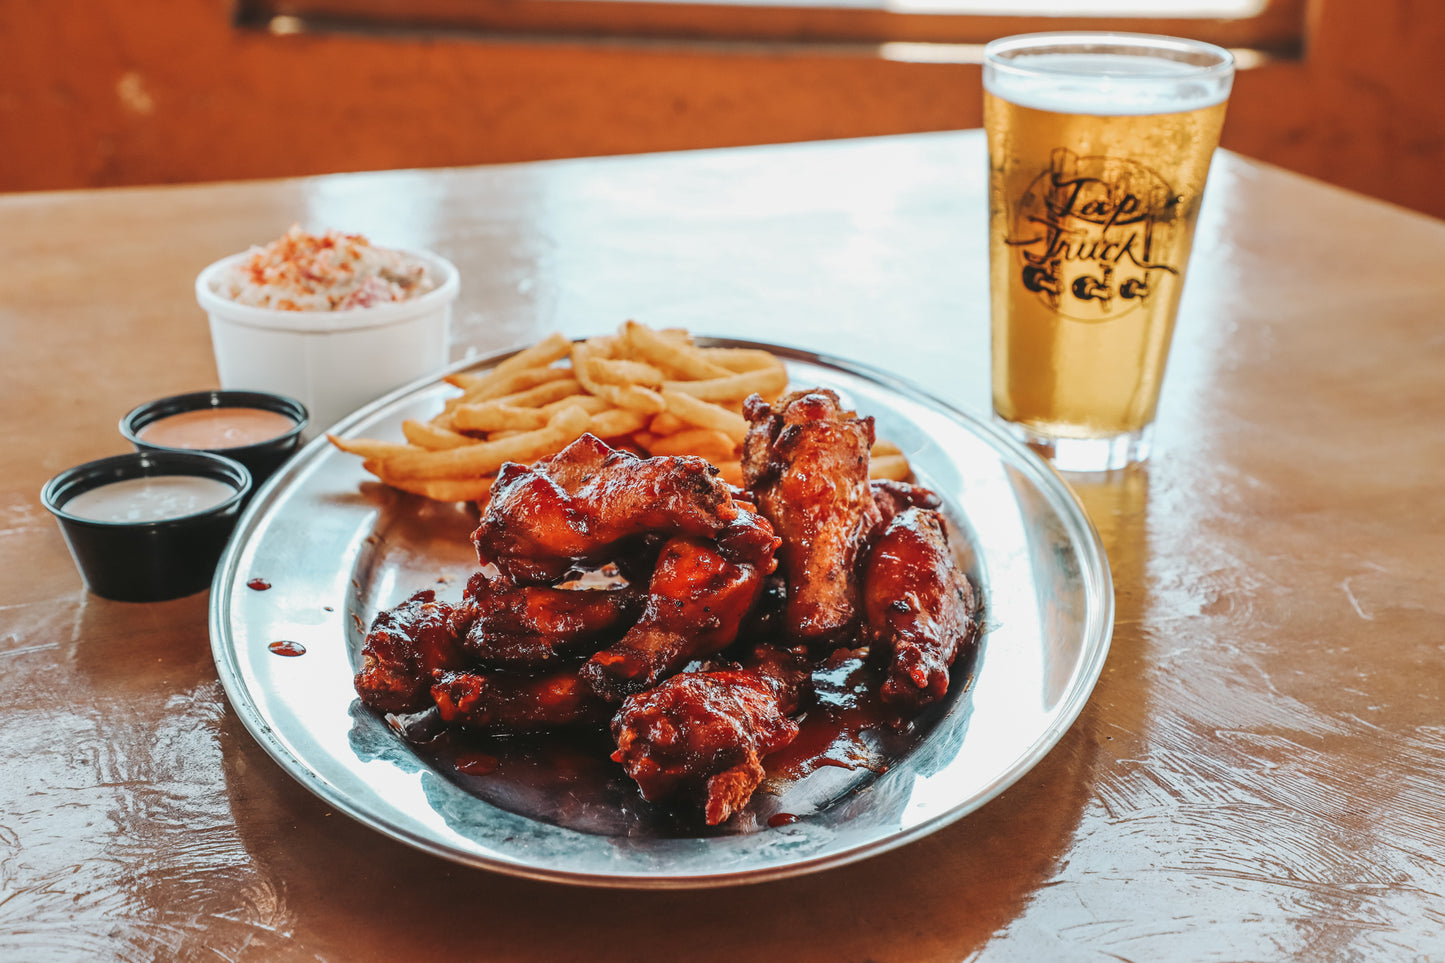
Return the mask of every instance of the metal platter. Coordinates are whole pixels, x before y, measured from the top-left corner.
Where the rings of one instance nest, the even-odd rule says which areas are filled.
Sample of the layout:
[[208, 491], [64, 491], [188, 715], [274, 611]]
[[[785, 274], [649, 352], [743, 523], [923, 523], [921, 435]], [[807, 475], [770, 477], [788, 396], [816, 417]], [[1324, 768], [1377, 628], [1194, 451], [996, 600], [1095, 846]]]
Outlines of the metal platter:
[[[908, 455], [919, 481], [942, 496], [958, 561], [982, 592], [986, 633], [971, 666], [955, 666], [953, 692], [903, 731], [873, 746], [874, 760], [859, 767], [821, 766], [797, 778], [769, 780], [744, 811], [721, 827], [699, 830], [642, 801], [602, 746], [516, 744], [487, 747], [508, 761], [495, 772], [496, 756], [420, 751], [357, 700], [352, 684], [366, 629], [376, 612], [428, 587], [454, 602], [476, 564], [468, 537], [477, 520], [474, 507], [430, 502], [377, 485], [356, 459], [318, 439], [303, 450], [256, 495], [217, 570], [211, 592], [210, 631], [218, 673], [235, 711], [259, 743], [289, 774], [336, 809], [397, 840], [456, 862], [531, 878], [587, 885], [644, 888], [689, 888], [752, 882], [823, 870], [899, 846], [945, 826], [988, 802], [1028, 771], [1056, 744], [1086, 703], [1105, 662], [1113, 625], [1113, 596], [1107, 561], [1088, 519], [1057, 474], [1003, 433], [882, 372], [785, 347], [719, 339], [698, 339], [703, 344], [768, 348], [785, 359], [793, 386], [831, 386]], [[348, 437], [399, 438], [403, 419], [432, 417], [452, 389], [431, 379], [391, 394], [352, 415], [333, 430]], [[280, 657], [269, 648], [282, 640], [304, 646], [302, 657]], [[502, 355], [458, 366], [481, 371], [508, 356]]]

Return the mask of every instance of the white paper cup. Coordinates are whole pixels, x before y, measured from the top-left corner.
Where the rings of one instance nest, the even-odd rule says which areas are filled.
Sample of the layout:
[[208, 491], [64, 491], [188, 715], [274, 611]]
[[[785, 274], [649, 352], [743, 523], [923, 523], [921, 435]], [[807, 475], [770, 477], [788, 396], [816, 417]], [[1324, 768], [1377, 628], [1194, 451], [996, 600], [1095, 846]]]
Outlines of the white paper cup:
[[195, 286], [198, 303], [208, 313], [214, 353], [222, 389], [267, 391], [298, 398], [309, 409], [313, 430], [322, 430], [381, 395], [438, 370], [448, 363], [451, 310], [459, 291], [458, 271], [448, 260], [429, 252], [403, 251], [406, 256], [424, 261], [438, 282], [437, 288], [411, 300], [342, 311], [286, 311], [242, 305], [216, 294], [212, 284], [217, 275], [250, 254], [240, 253], [213, 263], [198, 275]]

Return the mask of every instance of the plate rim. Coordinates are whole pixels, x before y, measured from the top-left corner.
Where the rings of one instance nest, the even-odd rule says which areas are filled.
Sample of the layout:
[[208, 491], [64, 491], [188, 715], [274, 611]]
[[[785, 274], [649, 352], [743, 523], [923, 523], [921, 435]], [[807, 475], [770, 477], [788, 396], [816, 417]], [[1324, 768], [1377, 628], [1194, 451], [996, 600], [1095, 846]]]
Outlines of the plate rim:
[[1111, 648], [1116, 602], [1109, 563], [1098, 533], [1078, 498], [1059, 473], [1041, 457], [989, 419], [979, 418], [901, 377], [873, 365], [782, 343], [695, 334], [694, 342], [704, 346], [763, 349], [783, 358], [826, 367], [868, 380], [896, 394], [941, 411], [996, 447], [1010, 451], [1056, 512], [1083, 557], [1080, 573], [1093, 633], [1085, 626], [1084, 658], [1077, 665], [1077, 680], [1038, 739], [995, 778], [987, 791], [882, 838], [775, 866], [704, 875], [638, 875], [568, 872], [464, 852], [380, 818], [342, 793], [281, 742], [242, 680], [230, 634], [230, 591], [254, 526], [276, 495], [331, 446], [325, 435], [343, 432], [395, 403], [435, 386], [447, 375], [492, 367], [526, 349], [519, 347], [465, 357], [433, 373], [410, 382], [361, 407], [318, 434], [264, 484], [244, 511], [213, 575], [208, 603], [208, 623], [213, 661], [229, 704], [250, 735], [285, 773], [324, 802], [383, 835], [451, 862], [521, 878], [593, 888], [650, 890], [719, 888], [795, 877], [855, 863], [917, 841], [981, 809], [1019, 781], [1056, 747], [1091, 698]]

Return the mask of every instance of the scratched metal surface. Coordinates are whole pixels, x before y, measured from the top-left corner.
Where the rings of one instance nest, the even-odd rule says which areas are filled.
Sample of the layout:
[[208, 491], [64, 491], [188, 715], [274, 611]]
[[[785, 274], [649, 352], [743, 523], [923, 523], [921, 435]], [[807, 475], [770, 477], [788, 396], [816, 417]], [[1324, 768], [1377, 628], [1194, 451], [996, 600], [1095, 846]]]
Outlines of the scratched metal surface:
[[438, 249], [464, 272], [457, 351], [508, 346], [552, 329], [593, 334], [627, 317], [820, 350], [891, 369], [977, 414], [988, 404], [982, 136], [972, 132], [832, 144], [253, 184], [0, 197], [0, 334], [3, 338], [0, 517], [0, 959], [361, 960], [474, 955], [513, 960], [735, 959], [765, 952], [796, 960], [1402, 960], [1438, 958], [1445, 934], [1441, 591], [1445, 567], [1444, 340], [1439, 322], [1445, 225], [1225, 154], [1216, 163], [1164, 394], [1155, 459], [1144, 470], [1074, 482], [1110, 556], [1118, 613], [1109, 661], [1087, 707], [1053, 752], [1007, 792], [945, 830], [886, 854], [810, 877], [704, 893], [620, 893], [516, 880], [419, 854], [333, 812], [270, 761], [225, 702], [206, 643], [206, 595], [150, 606], [86, 597], [37, 491], [60, 468], [123, 449], [114, 423], [139, 400], [215, 383], [203, 317], [190, 301], [190, 280], [208, 261], [279, 233], [293, 220], [367, 231], [392, 244]]

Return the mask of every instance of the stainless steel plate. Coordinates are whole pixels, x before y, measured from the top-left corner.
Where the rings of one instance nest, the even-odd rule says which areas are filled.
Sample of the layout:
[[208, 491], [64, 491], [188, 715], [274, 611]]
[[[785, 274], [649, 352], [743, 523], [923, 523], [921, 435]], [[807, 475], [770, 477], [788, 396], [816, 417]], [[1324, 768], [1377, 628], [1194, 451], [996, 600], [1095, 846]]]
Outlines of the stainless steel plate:
[[[1104, 664], [1113, 625], [1113, 597], [1107, 562], [1090, 523], [1062, 481], [1034, 455], [1003, 434], [886, 374], [798, 350], [716, 339], [711, 344], [769, 348], [786, 359], [794, 386], [831, 386], [908, 454], [921, 482], [943, 496], [959, 560], [983, 592], [986, 631], [969, 686], [957, 685], [947, 700], [921, 717], [904, 746], [892, 745], [886, 771], [824, 767], [794, 783], [764, 786], [746, 810], [717, 831], [688, 831], [644, 805], [622, 776], [603, 786], [586, 773], [508, 784], [469, 777], [418, 753], [356, 699], [352, 684], [365, 629], [376, 612], [426, 587], [453, 601], [476, 563], [467, 537], [475, 522], [474, 509], [426, 502], [376, 485], [355, 459], [320, 439], [307, 447], [255, 497], [216, 573], [210, 615], [213, 653], [226, 693], [249, 731], [286, 771], [335, 808], [398, 840], [458, 862], [527, 877], [591, 885], [670, 888], [710, 886], [777, 878], [840, 865], [914, 840], [976, 810], [1022, 776], [1053, 747], [1084, 706]], [[335, 429], [346, 436], [399, 439], [403, 419], [432, 417], [450, 388], [431, 382], [405, 388], [354, 414]], [[301, 657], [278, 657], [267, 646], [283, 639], [306, 646]], [[769, 827], [778, 812], [797, 820]], [[247, 587], [255, 578], [271, 583], [268, 590]], [[501, 356], [463, 367], [487, 368]]]

